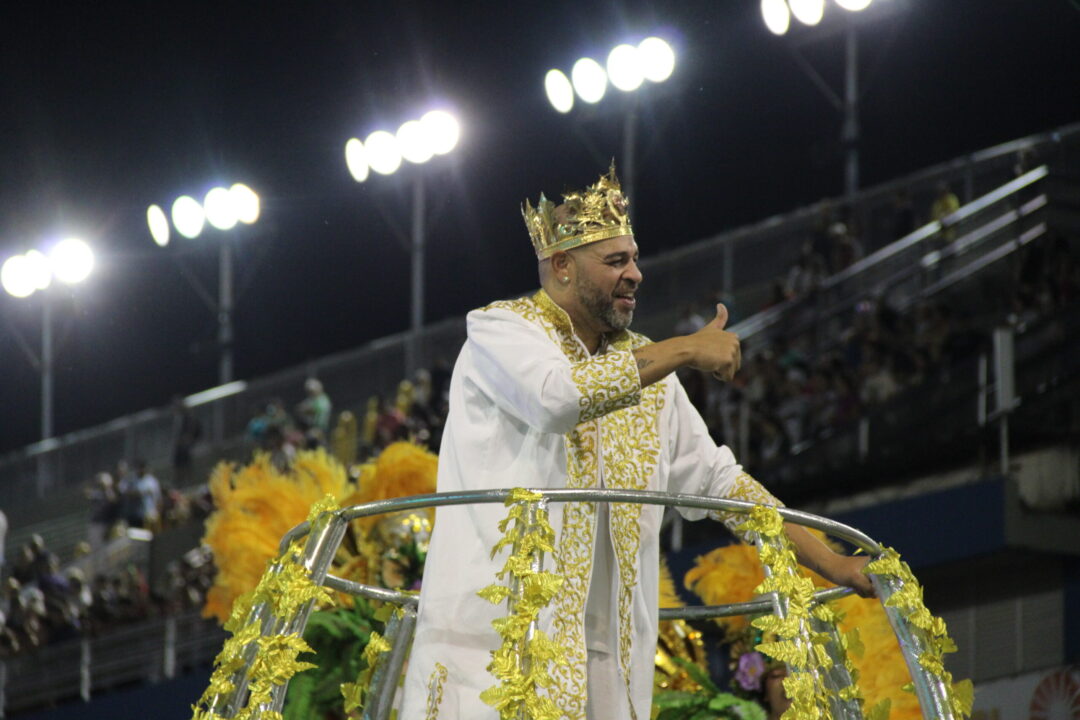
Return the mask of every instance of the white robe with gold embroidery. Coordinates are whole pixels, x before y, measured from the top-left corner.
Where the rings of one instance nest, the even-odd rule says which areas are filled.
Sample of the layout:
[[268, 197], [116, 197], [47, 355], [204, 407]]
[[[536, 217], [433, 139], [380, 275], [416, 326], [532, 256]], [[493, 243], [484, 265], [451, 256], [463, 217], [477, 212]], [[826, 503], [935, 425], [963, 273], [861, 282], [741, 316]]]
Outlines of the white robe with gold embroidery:
[[[716, 446], [674, 374], [642, 389], [632, 349], [649, 341], [631, 332], [615, 333], [593, 357], [573, 333], [568, 317], [542, 290], [531, 298], [497, 303], [467, 315], [468, 337], [455, 366], [450, 388], [450, 411], [440, 452], [438, 491], [507, 488], [622, 488], [686, 493], [780, 503], [741, 470], [729, 448]], [[568, 720], [586, 718], [587, 651], [608, 651], [618, 678], [613, 697], [593, 698], [608, 718], [647, 720], [650, 714], [658, 620], [659, 531], [662, 507], [613, 503], [607, 516], [608, 537], [597, 537], [598, 509], [595, 503], [551, 504], [550, 521], [557, 537], [555, 557], [546, 558], [545, 567], [564, 576], [563, 590], [540, 616], [540, 628], [569, 651], [569, 665], [553, 670], [555, 684], [549, 694]], [[407, 673], [400, 720], [494, 720], [498, 714], [479, 700], [479, 693], [497, 683], [485, 668], [501, 640], [490, 622], [506, 614], [505, 605], [493, 606], [475, 593], [493, 582], [506, 554], [490, 559], [491, 549], [502, 536], [497, 527], [507, 510], [500, 504], [439, 508], [422, 585], [418, 626]], [[694, 521], [705, 516], [705, 510], [682, 509], [683, 516]], [[594, 583], [593, 560], [599, 556], [598, 575]]]

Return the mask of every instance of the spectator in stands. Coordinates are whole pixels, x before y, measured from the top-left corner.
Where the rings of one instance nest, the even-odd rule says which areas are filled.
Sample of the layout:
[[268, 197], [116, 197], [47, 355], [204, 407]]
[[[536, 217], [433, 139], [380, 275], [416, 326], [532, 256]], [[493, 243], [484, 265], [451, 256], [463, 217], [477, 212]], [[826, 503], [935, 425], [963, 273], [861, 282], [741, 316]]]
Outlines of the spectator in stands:
[[377, 421], [377, 444], [379, 449], [384, 448], [393, 442], [405, 438], [406, 432], [405, 417], [397, 403], [392, 403], [383, 398], [382, 408]]
[[39, 533], [33, 533], [28, 541], [18, 548], [18, 557], [11, 572], [12, 577], [23, 585], [36, 584], [49, 570], [49, 565], [52, 554], [45, 545], [45, 541]]
[[100, 548], [109, 536], [111, 530], [116, 523], [122, 519], [120, 499], [112, 477], [107, 471], [96, 474], [90, 486], [86, 489], [85, 494], [91, 505], [91, 510], [88, 531], [88, 539], [92, 549]]
[[1033, 153], [1031, 148], [1021, 148], [1016, 152], [1013, 170], [1014, 177], [1019, 177], [1030, 171], [1035, 165]]
[[359, 456], [362, 461], [369, 458], [376, 453], [378, 439], [378, 423], [380, 415], [380, 405], [381, 401], [378, 396], [372, 396], [368, 399], [360, 430], [360, 443]]
[[1080, 297], [1080, 264], [1067, 239], [1063, 236], [1055, 233], [1052, 238], [1050, 245], [1049, 264], [1052, 271], [1049, 275], [1049, 291], [1052, 307], [1056, 310], [1062, 309]]
[[291, 466], [295, 458], [297, 449], [290, 435], [287, 435], [283, 429], [277, 426], [269, 426], [264, 435], [262, 449], [269, 453], [272, 465], [280, 472], [286, 472]]
[[788, 272], [785, 285], [785, 293], [788, 299], [804, 297], [816, 290], [824, 279], [826, 272], [824, 261], [809, 242], [803, 245], [799, 260]]
[[930, 212], [930, 220], [942, 222], [943, 226], [941, 237], [946, 243], [951, 242], [955, 239], [955, 229], [951, 227], [945, 227], [944, 219], [958, 210], [960, 206], [959, 199], [952, 191], [946, 182], [942, 181], [937, 184], [935, 197]]
[[706, 321], [697, 310], [694, 304], [690, 303], [683, 306], [680, 310], [679, 317], [674, 327], [674, 335], [690, 335], [696, 332], [705, 326]]
[[899, 239], [913, 232], [916, 228], [916, 215], [910, 193], [907, 188], [901, 188], [893, 195], [893, 208], [891, 234], [891, 240]]
[[305, 389], [306, 397], [297, 407], [297, 416], [308, 447], [317, 447], [325, 444], [328, 437], [332, 411], [332, 403], [322, 384], [318, 379], [312, 377], [305, 380]]
[[285, 408], [284, 403], [280, 398], [275, 397], [271, 399], [261, 411], [253, 416], [246, 429], [246, 434], [249, 440], [257, 446], [264, 446], [266, 442], [266, 433], [271, 428], [276, 428], [284, 434], [290, 436], [294, 433], [292, 420]]
[[135, 471], [136, 479], [132, 486], [133, 500], [132, 507], [134, 511], [128, 521], [131, 526], [152, 530], [159, 530], [162, 505], [162, 492], [160, 482], [149, 470], [145, 460], [140, 459], [135, 462]]
[[17, 557], [12, 565], [11, 576], [17, 580], [20, 584], [30, 583], [35, 580], [33, 567], [34, 555], [33, 549], [29, 543], [24, 543], [19, 549]]
[[174, 439], [173, 462], [174, 475], [173, 484], [179, 487], [184, 487], [191, 484], [192, 479], [190, 475], [193, 448], [200, 438], [202, 433], [201, 423], [180, 395], [173, 398], [174, 432]]
[[829, 230], [830, 244], [831, 273], [836, 273], [848, 268], [863, 257], [863, 247], [860, 241], [855, 237], [846, 224], [838, 222], [832, 225]]
[[12, 611], [8, 617], [8, 624], [23, 649], [41, 647], [47, 640], [45, 623], [46, 611], [44, 593], [34, 585], [20, 587]]
[[2, 509], [0, 509], [0, 576], [2, 578], [5, 561], [5, 549], [8, 526], [8, 521], [6, 516]]
[[449, 393], [449, 386], [452, 368], [451, 362], [444, 356], [439, 356], [431, 372], [432, 380], [432, 404], [436, 407], [441, 407], [443, 403], [448, 401]]
[[892, 369], [892, 363], [891, 358], [887, 357], [882, 358], [880, 352], [872, 351], [864, 364], [863, 373], [863, 380], [860, 390], [860, 397], [863, 403], [870, 405], [882, 404], [892, 398], [898, 392], [899, 387]]
[[770, 293], [769, 298], [760, 309], [763, 311], [770, 308], [785, 302], [788, 300], [785, 289], [785, 281], [777, 279], [772, 282], [770, 289]]

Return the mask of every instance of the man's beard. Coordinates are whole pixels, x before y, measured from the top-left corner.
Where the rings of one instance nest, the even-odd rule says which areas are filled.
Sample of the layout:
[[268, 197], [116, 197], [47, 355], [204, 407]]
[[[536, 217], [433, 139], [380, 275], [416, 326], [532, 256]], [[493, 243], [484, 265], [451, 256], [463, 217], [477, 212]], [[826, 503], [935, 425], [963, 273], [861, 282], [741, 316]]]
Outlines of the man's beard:
[[633, 311], [622, 312], [615, 308], [615, 298], [611, 295], [606, 295], [596, 286], [582, 277], [576, 284], [576, 290], [579, 301], [592, 317], [613, 331], [622, 331], [629, 327], [633, 318]]

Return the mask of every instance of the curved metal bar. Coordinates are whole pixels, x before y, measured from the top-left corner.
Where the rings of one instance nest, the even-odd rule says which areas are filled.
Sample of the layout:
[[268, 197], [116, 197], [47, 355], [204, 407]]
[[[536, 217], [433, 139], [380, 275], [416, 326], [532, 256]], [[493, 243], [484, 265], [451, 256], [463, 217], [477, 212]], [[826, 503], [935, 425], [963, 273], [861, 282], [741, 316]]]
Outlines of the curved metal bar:
[[[534, 489], [552, 502], [625, 502], [746, 513], [757, 505], [751, 502], [694, 495], [648, 491], [600, 489], [577, 490], [563, 489]], [[454, 505], [503, 503], [510, 493], [508, 489], [437, 493], [375, 501], [336, 510], [346, 521], [385, 513]], [[863, 532], [844, 524], [801, 511], [781, 507], [776, 509], [784, 519], [803, 526], [814, 528], [850, 543], [871, 555], [878, 555], [881, 551], [880, 545]], [[294, 540], [308, 533], [310, 526], [305, 522], [290, 530], [282, 540], [281, 547], [286, 548]]]
[[400, 591], [396, 591], [364, 584], [327, 574], [322, 584], [332, 589], [350, 594], [391, 603], [400, 606], [414, 608], [418, 605], [418, 595]]
[[[660, 621], [675, 620], [703, 620], [716, 618], [768, 613], [773, 611], [773, 604], [771, 599], [765, 598], [760, 600], [720, 605], [660, 609], [659, 616]], [[836, 587], [828, 589], [816, 591], [813, 597], [814, 602], [821, 603], [841, 598], [854, 593], [854, 591], [846, 587]]]

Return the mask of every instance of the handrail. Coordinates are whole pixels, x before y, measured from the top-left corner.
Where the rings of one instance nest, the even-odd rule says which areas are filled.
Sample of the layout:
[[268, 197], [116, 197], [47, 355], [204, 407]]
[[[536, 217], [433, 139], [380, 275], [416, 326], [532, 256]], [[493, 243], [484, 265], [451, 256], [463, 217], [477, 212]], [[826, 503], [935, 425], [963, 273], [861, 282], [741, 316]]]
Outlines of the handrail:
[[[971, 217], [1047, 177], [1048, 166], [1041, 166], [976, 199], [939, 221], [933, 221], [856, 262], [847, 268], [825, 279], [818, 290], [822, 294], [874, 268], [883, 266], [885, 262], [939, 234], [943, 230], [954, 226], [960, 221]], [[1017, 208], [1013, 208], [954, 242], [947, 249], [931, 251], [916, 264], [906, 265], [891, 275], [878, 281], [877, 285], [892, 286], [946, 257], [957, 255], [996, 231], [1047, 206], [1046, 195], [1040, 195]], [[801, 304], [803, 298], [794, 298], [757, 314], [732, 326], [730, 330], [745, 340], [777, 324], [795, 307]], [[842, 298], [815, 315], [819, 318], [832, 316], [839, 310], [850, 306], [850, 298]]]
[[[375, 501], [326, 512], [289, 530], [281, 540], [279, 561], [266, 572], [278, 576], [290, 562], [300, 565], [314, 584], [400, 604], [403, 612], [394, 615], [387, 627], [388, 652], [376, 662], [371, 682], [371, 699], [362, 716], [367, 720], [385, 720], [389, 715], [402, 666], [415, 630], [417, 598], [414, 594], [377, 588], [328, 575], [328, 570], [349, 521], [381, 514], [438, 507], [504, 503], [519, 492], [510, 488], [437, 493]], [[901, 607], [892, 607], [891, 598], [912, 594], [910, 571], [904, 569], [867, 572], [896, 634], [925, 717], [954, 720], [957, 710], [948, 675], [925, 662], [935, 645], [927, 631], [915, 626]], [[760, 506], [751, 502], [677, 493], [610, 489], [530, 489], [527, 524], [535, 521], [536, 508], [551, 502], [620, 502], [748, 513]], [[258, 656], [259, 643], [252, 639], [220, 662], [223, 668], [236, 668], [236, 659], [243, 661], [243, 668], [211, 681], [231, 690], [205, 695], [205, 710], [223, 718], [233, 717], [242, 708], [250, 671]], [[784, 519], [847, 541], [876, 559], [893, 558], [885, 567], [898, 567], [899, 558], [857, 528], [809, 513], [785, 508], [773, 508]], [[302, 633], [315, 602], [311, 600], [295, 610], [278, 611], [270, 599], [254, 605], [241, 627], [255, 629], [261, 637]], [[663, 613], [663, 619], [702, 619], [770, 610], [780, 618], [788, 614], [788, 596], [777, 589], [761, 601], [685, 609]], [[841, 692], [851, 678], [840, 666], [828, 671], [809, 665], [796, 667], [831, 690], [831, 701], [843, 717], [860, 717], [860, 708]], [[253, 708], [257, 716], [263, 712], [278, 713], [282, 710], [288, 678]], [[782, 556], [783, 542], [779, 536], [761, 534], [756, 537], [760, 555]], [[843, 647], [832, 627], [826, 628], [828, 654], [842, 660]], [[850, 594], [845, 587], [814, 593], [816, 603]], [[805, 641], [821, 629], [799, 620], [799, 636]], [[530, 561], [535, 569], [543, 566], [539, 555]], [[293, 548], [306, 537], [298, 556]], [[511, 584], [510, 608], [516, 592]], [[910, 597], [904, 597], [903, 607], [909, 607]], [[792, 564], [784, 572], [795, 572]]]
[[[543, 489], [534, 491], [555, 502], [625, 502], [746, 513], [758, 505], [752, 502], [687, 494], [652, 491], [606, 489]], [[346, 522], [379, 514], [444, 506], [503, 503], [512, 494], [510, 488], [436, 493], [374, 501], [341, 509], [335, 512]], [[866, 534], [845, 524], [802, 511], [778, 507], [779, 514], [786, 519], [842, 539], [871, 555], [881, 554], [881, 546]], [[279, 549], [282, 553], [295, 541], [305, 537], [311, 530], [311, 523], [305, 521], [290, 529], [279, 544]]]

